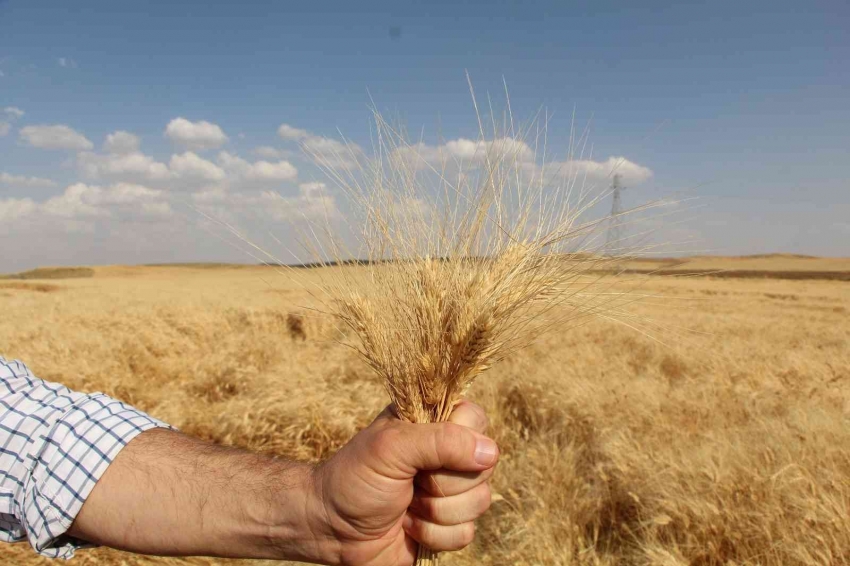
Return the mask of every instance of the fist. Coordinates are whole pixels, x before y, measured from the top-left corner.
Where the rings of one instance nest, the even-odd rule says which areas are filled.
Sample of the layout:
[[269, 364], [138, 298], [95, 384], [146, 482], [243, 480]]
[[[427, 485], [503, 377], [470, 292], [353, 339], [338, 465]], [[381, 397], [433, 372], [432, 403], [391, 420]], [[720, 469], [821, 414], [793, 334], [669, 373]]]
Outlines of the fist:
[[490, 505], [490, 491], [488, 483], [500, 454], [495, 442], [486, 436], [487, 417], [479, 405], [464, 401], [457, 406], [447, 423], [411, 424], [397, 419], [389, 408], [385, 409], [370, 426], [360, 432], [334, 456], [315, 470], [314, 488], [324, 516], [323, 528], [339, 564], [383, 566], [406, 566], [414, 563], [419, 543], [435, 551], [459, 550], [472, 542], [475, 530], [473, 521], [487, 511]]

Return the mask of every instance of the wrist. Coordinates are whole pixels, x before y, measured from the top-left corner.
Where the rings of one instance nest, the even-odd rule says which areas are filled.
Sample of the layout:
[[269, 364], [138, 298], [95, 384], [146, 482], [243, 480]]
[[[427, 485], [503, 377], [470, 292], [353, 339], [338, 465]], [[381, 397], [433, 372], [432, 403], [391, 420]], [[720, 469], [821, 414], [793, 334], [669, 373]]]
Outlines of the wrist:
[[259, 527], [255, 532], [260, 538], [261, 543], [269, 549], [268, 557], [331, 565], [339, 563], [339, 544], [335, 537], [326, 509], [321, 479], [321, 468], [312, 465], [288, 462], [281, 471], [270, 478], [267, 500], [263, 506], [268, 511], [251, 520]]

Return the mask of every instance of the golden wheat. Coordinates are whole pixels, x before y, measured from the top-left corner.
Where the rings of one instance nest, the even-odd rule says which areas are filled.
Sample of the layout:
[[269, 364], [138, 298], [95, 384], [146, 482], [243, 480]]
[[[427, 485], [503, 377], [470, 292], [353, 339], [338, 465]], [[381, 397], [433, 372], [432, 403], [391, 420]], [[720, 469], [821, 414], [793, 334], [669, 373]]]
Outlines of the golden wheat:
[[[354, 281], [345, 264], [352, 254], [327, 225], [323, 242], [314, 243], [315, 259], [322, 264], [329, 250], [335, 266], [320, 287], [325, 310], [358, 338], [351, 345], [383, 381], [397, 416], [412, 423], [445, 422], [473, 381], [495, 363], [557, 325], [598, 314], [616, 315], [626, 294], [611, 291], [600, 272], [610, 272], [624, 254], [604, 255], [601, 244], [607, 219], [594, 219], [587, 214], [605, 191], [592, 191], [568, 171], [552, 176], [531, 149], [546, 143], [526, 138], [531, 131], [544, 131], [534, 125], [515, 128], [508, 108], [504, 125], [485, 133], [482, 125], [473, 155], [466, 161], [430, 163], [397, 127], [392, 127], [376, 112], [376, 144], [373, 157], [366, 159], [352, 152], [351, 159], [359, 159], [359, 169], [344, 174], [331, 165], [324, 169], [351, 200], [353, 217], [360, 219], [359, 242], [367, 254], [366, 276]], [[420, 549], [418, 565], [437, 564], [437, 558], [429, 549]]]
[[[477, 526], [477, 542], [450, 558], [455, 566], [706, 565], [816, 566], [850, 564], [850, 461], [845, 447], [850, 445], [850, 316], [850, 290], [842, 281], [771, 279], [798, 264], [780, 258], [760, 260], [765, 279], [650, 277], [644, 292], [666, 298], [637, 302], [635, 312], [669, 326], [698, 329], [687, 345], [665, 345], [601, 318], [577, 328], [555, 329], [495, 366], [468, 393], [491, 417], [490, 433], [504, 454], [493, 480], [494, 504]], [[381, 382], [350, 349], [334, 341], [339, 335], [329, 320], [305, 317], [306, 342], [289, 340], [285, 316], [311, 300], [303, 290], [327, 276], [319, 270], [301, 270], [299, 283], [276, 277], [268, 287], [269, 267], [198, 269], [187, 267], [97, 267], [92, 278], [43, 281], [61, 288], [49, 293], [0, 288], [0, 307], [12, 323], [0, 325], [0, 349], [7, 358], [22, 358], [38, 375], [83, 391], [102, 391], [133, 404], [195, 436], [287, 458], [319, 461], [337, 450], [384, 407]], [[104, 566], [231, 566], [248, 563], [221, 559], [146, 557], [103, 548], [81, 551], [73, 563]], [[0, 546], [0, 563], [28, 566], [52, 565], [26, 545]], [[849, 260], [800, 260], [801, 268], [850, 272]], [[713, 258], [709, 269], [731, 269], [750, 260]], [[353, 278], [367, 279], [364, 266], [349, 266]], [[686, 273], [691, 262], [679, 259]]]

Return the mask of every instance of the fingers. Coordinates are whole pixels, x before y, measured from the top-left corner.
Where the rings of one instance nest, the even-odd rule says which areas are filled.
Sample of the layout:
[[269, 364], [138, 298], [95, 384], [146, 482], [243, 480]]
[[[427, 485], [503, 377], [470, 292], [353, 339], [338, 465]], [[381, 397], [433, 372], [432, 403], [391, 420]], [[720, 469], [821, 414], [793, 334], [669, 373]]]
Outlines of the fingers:
[[413, 514], [422, 519], [440, 525], [448, 526], [461, 524], [473, 521], [482, 515], [489, 509], [491, 502], [490, 489], [488, 483], [482, 483], [470, 490], [456, 495], [445, 497], [434, 497], [421, 491], [416, 493], [409, 508]]
[[415, 484], [431, 496], [446, 497], [456, 495], [468, 491], [485, 482], [492, 476], [495, 469], [491, 467], [481, 472], [476, 473], [445, 471], [428, 471], [422, 472], [415, 477]]
[[450, 526], [440, 525], [420, 518], [412, 514], [406, 514], [403, 526], [406, 533], [412, 538], [423, 545], [435, 551], [450, 551], [459, 550], [470, 544], [474, 538], [475, 530], [474, 523], [470, 522]]
[[487, 416], [484, 410], [478, 405], [469, 401], [463, 400], [455, 407], [448, 421], [469, 428], [481, 434], [485, 434], [489, 424]]
[[383, 427], [376, 438], [374, 449], [377, 453], [393, 460], [398, 470], [411, 478], [420, 470], [435, 470], [442, 469], [463, 472], [480, 472], [488, 469], [495, 465], [499, 456], [498, 447], [492, 439], [463, 426], [453, 423], [413, 424], [398, 421], [390, 426]]

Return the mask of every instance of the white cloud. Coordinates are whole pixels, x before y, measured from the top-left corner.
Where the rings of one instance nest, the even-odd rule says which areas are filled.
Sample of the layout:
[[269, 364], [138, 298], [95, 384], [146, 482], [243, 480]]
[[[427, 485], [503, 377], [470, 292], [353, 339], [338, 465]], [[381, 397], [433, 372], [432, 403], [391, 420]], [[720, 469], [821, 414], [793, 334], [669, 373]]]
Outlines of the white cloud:
[[3, 109], [3, 113], [7, 115], [10, 119], [18, 119], [24, 116], [25, 112], [19, 108], [12, 106], [8, 106]]
[[326, 219], [338, 218], [340, 214], [333, 195], [327, 191], [323, 183], [304, 183], [298, 186], [297, 194], [289, 195], [270, 190], [255, 192], [228, 192], [219, 187], [196, 192], [192, 194], [192, 199], [200, 210], [214, 218], [237, 224], [261, 224], [265, 221], [283, 222], [286, 224], [305, 220], [322, 222]]
[[196, 154], [192, 152], [184, 152], [186, 153], [172, 155], [169, 166], [172, 173], [179, 178], [212, 181], [220, 181], [225, 179], [226, 175], [224, 170], [215, 164], [200, 157]]
[[619, 174], [626, 185], [635, 185], [646, 181], [653, 176], [652, 170], [620, 156], [613, 156], [604, 161], [582, 160], [576, 160], [561, 162], [553, 162], [546, 165], [547, 171], [563, 177], [573, 177], [580, 183], [586, 178], [592, 182], [598, 182], [612, 178], [614, 174]]
[[140, 147], [140, 140], [138, 136], [128, 132], [119, 130], [108, 135], [103, 145], [103, 150], [108, 153], [115, 154], [125, 154], [138, 152]]
[[0, 172], [0, 184], [13, 186], [39, 188], [51, 187], [57, 185], [54, 181], [44, 178], [13, 175], [6, 172]]
[[192, 122], [182, 117], [178, 117], [170, 121], [165, 130], [165, 137], [174, 143], [190, 150], [200, 150], [218, 148], [227, 142], [228, 138], [218, 125], [205, 121]]
[[296, 179], [298, 171], [292, 164], [284, 160], [273, 163], [266, 161], [258, 161], [253, 164], [250, 176], [249, 178], [271, 180], [291, 180]]
[[402, 146], [393, 151], [393, 158], [406, 160], [409, 166], [419, 170], [431, 167], [439, 170], [446, 164], [460, 164], [461, 168], [468, 168], [489, 158], [506, 163], [512, 166], [516, 165], [528, 174], [544, 174], [549, 181], [554, 177], [573, 178], [580, 183], [585, 181], [597, 183], [610, 178], [616, 173], [621, 175], [623, 182], [632, 185], [642, 183], [653, 176], [652, 170], [620, 156], [612, 156], [603, 161], [585, 160], [551, 161], [541, 165], [533, 148], [524, 141], [508, 137], [491, 140], [479, 140], [475, 141], [463, 138], [448, 141], [438, 146], [421, 143]]
[[227, 172], [229, 177], [233, 180], [285, 181], [296, 179], [298, 171], [290, 162], [283, 160], [273, 163], [266, 161], [259, 161], [252, 163], [238, 156], [223, 151], [219, 153], [218, 160]]
[[11, 124], [7, 122], [1, 121], [0, 122], [0, 137], [2, 137], [7, 136], [11, 129]]
[[38, 212], [47, 216], [71, 220], [101, 217], [110, 217], [119, 211], [133, 216], [141, 209], [145, 215], [161, 215], [170, 213], [170, 206], [163, 200], [164, 192], [136, 184], [122, 183], [104, 187], [82, 183], [76, 183], [69, 186], [60, 194], [52, 197], [41, 203], [17, 204], [18, 208], [28, 213]]
[[305, 130], [296, 128], [284, 123], [278, 129], [278, 135], [283, 139], [293, 141], [298, 141], [309, 136], [309, 132]]
[[299, 189], [301, 193], [307, 195], [311, 194], [324, 193], [326, 190], [326, 184], [322, 182], [310, 182], [308, 183], [303, 183], [299, 185]]
[[101, 193], [100, 204], [130, 204], [153, 201], [163, 196], [163, 191], [149, 188], [141, 185], [129, 183], [119, 183], [109, 187]]
[[44, 149], [90, 150], [95, 146], [86, 137], [66, 125], [35, 125], [21, 128], [19, 135], [20, 139], [33, 147]]
[[63, 57], [61, 57], [56, 60], [60, 66], [64, 68], [77, 68], [78, 65], [74, 59]]
[[273, 191], [266, 191], [262, 192], [256, 202], [262, 207], [261, 211], [275, 221], [292, 221], [305, 218], [314, 220], [326, 217], [330, 218], [338, 215], [335, 199], [326, 190], [323, 183], [306, 183], [299, 186], [299, 195], [292, 197], [285, 197]]
[[108, 177], [126, 180], [147, 180], [154, 181], [168, 179], [170, 174], [167, 166], [140, 152], [135, 151], [128, 153], [120, 153], [98, 154], [91, 152], [82, 152], [77, 155], [77, 164], [82, 174], [89, 179], [97, 179], [103, 177]]
[[220, 203], [226, 201], [228, 197], [227, 192], [221, 187], [213, 187], [192, 193], [191, 198], [198, 203]]
[[76, 183], [66, 188], [63, 193], [49, 199], [40, 206], [41, 211], [50, 216], [62, 218], [81, 218], [109, 215], [108, 211], [99, 206], [103, 191], [100, 187], [88, 185], [81, 183]]
[[466, 165], [483, 162], [488, 157], [494, 160], [510, 163], [535, 163], [535, 151], [525, 142], [511, 137], [504, 137], [491, 140], [473, 140], [462, 138], [448, 141], [444, 144], [437, 146], [420, 143], [401, 146], [393, 150], [393, 157], [407, 160], [411, 166], [420, 169], [431, 167], [440, 168], [441, 164], [456, 163], [461, 163]]
[[282, 124], [278, 129], [278, 134], [282, 139], [292, 142], [298, 142], [304, 150], [322, 166], [333, 168], [352, 168], [356, 166], [358, 159], [362, 154], [362, 150], [357, 144], [344, 142], [336, 139], [319, 136], [302, 129], [296, 128], [288, 124]]
[[288, 151], [282, 150], [269, 146], [260, 146], [252, 150], [255, 154], [267, 159], [282, 159], [290, 156]]
[[28, 198], [22, 199], [8, 198], [10, 199], [0, 199], [0, 226], [6, 225], [23, 218], [33, 213], [37, 208], [37, 204], [32, 200]]

